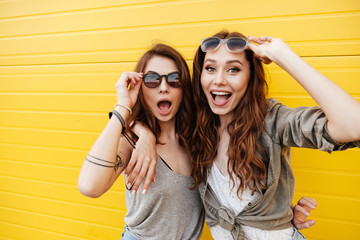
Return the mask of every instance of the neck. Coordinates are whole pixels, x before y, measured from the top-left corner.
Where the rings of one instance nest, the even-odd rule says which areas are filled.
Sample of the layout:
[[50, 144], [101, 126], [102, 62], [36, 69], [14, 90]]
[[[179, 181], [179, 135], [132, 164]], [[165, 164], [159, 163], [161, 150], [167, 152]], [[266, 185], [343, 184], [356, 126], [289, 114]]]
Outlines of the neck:
[[171, 140], [175, 140], [177, 138], [175, 130], [175, 117], [174, 119], [164, 122], [158, 122], [160, 126], [161, 130], [160, 136], [159, 137], [159, 141], [161, 142], [165, 140], [167, 141]]
[[233, 119], [233, 115], [231, 114], [228, 114], [224, 115], [219, 115], [220, 125], [219, 129], [220, 133], [225, 132], [223, 131], [227, 131], [227, 128], [229, 124], [232, 120]]

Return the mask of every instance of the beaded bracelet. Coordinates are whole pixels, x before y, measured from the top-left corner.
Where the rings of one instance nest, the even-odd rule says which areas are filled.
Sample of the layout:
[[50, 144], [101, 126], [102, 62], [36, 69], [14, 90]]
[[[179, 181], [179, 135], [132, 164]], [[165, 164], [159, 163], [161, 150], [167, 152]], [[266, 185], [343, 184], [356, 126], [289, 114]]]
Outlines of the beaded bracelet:
[[132, 109], [129, 107], [125, 105], [118, 103], [116, 103], [115, 106], [115, 108], [118, 106], [122, 107], [126, 109], [130, 112], [131, 115], [132, 113]]

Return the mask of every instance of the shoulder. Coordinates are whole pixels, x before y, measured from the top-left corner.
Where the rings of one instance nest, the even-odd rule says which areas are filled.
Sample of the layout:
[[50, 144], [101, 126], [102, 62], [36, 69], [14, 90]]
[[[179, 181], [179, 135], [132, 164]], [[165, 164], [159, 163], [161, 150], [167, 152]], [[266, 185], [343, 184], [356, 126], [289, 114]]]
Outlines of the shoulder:
[[290, 110], [293, 109], [289, 107], [283, 104], [283, 103], [276, 99], [271, 98], [267, 100], [267, 116], [269, 117], [273, 117], [277, 115], [277, 114], [280, 110], [282, 111], [286, 110]]
[[270, 125], [274, 124], [277, 120], [277, 118], [281, 117], [282, 113], [281, 109], [285, 108], [289, 108], [288, 107], [284, 105], [278, 100], [271, 98], [267, 100], [267, 114], [265, 118], [265, 124], [267, 125], [271, 124]]
[[318, 106], [308, 107], [303, 106], [292, 108], [288, 106], [283, 104], [279, 101], [275, 99], [268, 99], [267, 108], [267, 115], [265, 119], [266, 123], [269, 123], [274, 124], [280, 122], [284, 123], [288, 122], [301, 120], [302, 121], [307, 121], [307, 119], [319, 118], [324, 117], [324, 113], [323, 112]]
[[283, 105], [280, 101], [273, 98], [269, 98], [267, 101], [267, 106], [268, 110], [270, 110], [274, 107]]

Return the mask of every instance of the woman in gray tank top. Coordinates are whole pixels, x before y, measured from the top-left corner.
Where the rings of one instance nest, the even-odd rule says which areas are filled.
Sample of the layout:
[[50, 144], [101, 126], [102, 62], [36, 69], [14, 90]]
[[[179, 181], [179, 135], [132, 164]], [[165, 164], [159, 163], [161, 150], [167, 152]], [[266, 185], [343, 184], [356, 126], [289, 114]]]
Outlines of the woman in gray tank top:
[[[87, 155], [81, 170], [78, 183], [78, 187], [81, 193], [90, 197], [99, 197], [109, 189], [129, 163], [135, 147], [144, 146], [144, 140], [136, 144], [133, 140], [139, 136], [143, 139], [153, 138], [158, 155], [157, 160], [144, 167], [136, 173], [139, 177], [136, 182], [136, 186], [125, 177], [125, 181], [129, 183], [125, 191], [127, 210], [125, 220], [126, 224], [122, 239], [200, 239], [204, 222], [204, 211], [198, 189], [190, 190], [194, 183], [191, 173], [192, 167], [189, 156], [191, 135], [194, 130], [194, 114], [192, 88], [188, 66], [182, 56], [175, 49], [163, 44], [157, 44], [144, 54], [139, 61], [134, 72], [124, 72], [116, 84], [117, 96], [117, 103], [114, 110], [109, 115], [111, 119]], [[156, 172], [156, 181], [148, 187], [151, 182], [147, 179], [144, 184], [139, 185], [148, 169]], [[311, 204], [311, 200], [301, 199], [306, 204]], [[144, 191], [135, 191], [140, 187]], [[135, 125], [129, 124], [136, 121]], [[148, 134], [149, 128], [152, 134]], [[299, 212], [304, 210], [300, 207]]]
[[[116, 84], [117, 96], [117, 103], [114, 111], [110, 112], [111, 119], [89, 152], [83, 165], [79, 177], [78, 186], [81, 193], [91, 197], [99, 197], [109, 189], [127, 165], [131, 157], [135, 144], [132, 140], [138, 138], [133, 132], [142, 135], [142, 126], [149, 128], [154, 136], [158, 158], [154, 166], [149, 167], [156, 169], [156, 182], [150, 185], [148, 192], [134, 191], [130, 186], [125, 189], [127, 212], [125, 219], [126, 227], [123, 239], [200, 239], [204, 222], [204, 211], [198, 190], [189, 190], [194, 183], [191, 175], [192, 167], [189, 154], [190, 150], [190, 141], [193, 131], [194, 113], [191, 80], [189, 70], [185, 60], [176, 50], [169, 46], [162, 44], [156, 44], [142, 56], [137, 65], [134, 72], [124, 72]], [[137, 121], [136, 126], [129, 124]]]

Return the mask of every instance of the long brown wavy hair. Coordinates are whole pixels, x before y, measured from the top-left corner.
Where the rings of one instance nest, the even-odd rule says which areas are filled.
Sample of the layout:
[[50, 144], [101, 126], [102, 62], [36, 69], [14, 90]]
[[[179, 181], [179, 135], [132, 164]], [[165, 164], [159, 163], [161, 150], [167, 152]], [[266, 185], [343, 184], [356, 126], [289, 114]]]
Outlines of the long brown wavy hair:
[[[190, 152], [190, 143], [194, 128], [193, 124], [194, 120], [194, 108], [190, 72], [186, 62], [180, 53], [170, 46], [159, 43], [154, 45], [141, 57], [136, 66], [134, 72], [143, 72], [145, 69], [147, 64], [152, 57], [157, 56], [165, 57], [173, 61], [177, 67], [180, 73], [182, 83], [183, 95], [181, 104], [175, 117], [175, 130], [179, 137], [179, 144]], [[160, 126], [145, 101], [142, 89], [143, 85], [140, 89], [138, 98], [133, 108], [133, 113], [127, 122], [127, 129], [132, 130], [133, 126], [129, 126], [129, 123], [137, 121], [144, 123], [153, 133], [155, 135], [157, 143], [159, 143], [158, 139], [161, 131]]]
[[[230, 138], [227, 152], [228, 158], [228, 162], [227, 169], [234, 187], [239, 178], [240, 182], [237, 192], [238, 195], [243, 192], [246, 187], [251, 186], [253, 194], [257, 183], [261, 190], [267, 187], [260, 182], [266, 177], [266, 162], [260, 157], [264, 151], [257, 142], [262, 132], [264, 121], [267, 111], [267, 97], [268, 86], [265, 80], [263, 66], [260, 60], [257, 59], [250, 50], [245, 50], [246, 59], [249, 63], [250, 69], [250, 77], [247, 89], [242, 99], [233, 111], [233, 118], [227, 127]], [[220, 125], [219, 117], [211, 111], [200, 82], [205, 54], [199, 47], [195, 55], [193, 65], [193, 83], [194, 99], [196, 107], [196, 126], [193, 138], [193, 143], [192, 159], [194, 167], [193, 171], [193, 175], [195, 182], [194, 186], [198, 186], [200, 182], [205, 180], [206, 169], [211, 166], [217, 154], [217, 150], [219, 142], [219, 133], [218, 128]], [[246, 37], [238, 32], [230, 33], [226, 31], [222, 31], [214, 35], [223, 39], [234, 37]], [[234, 172], [236, 179], [232, 176]]]

